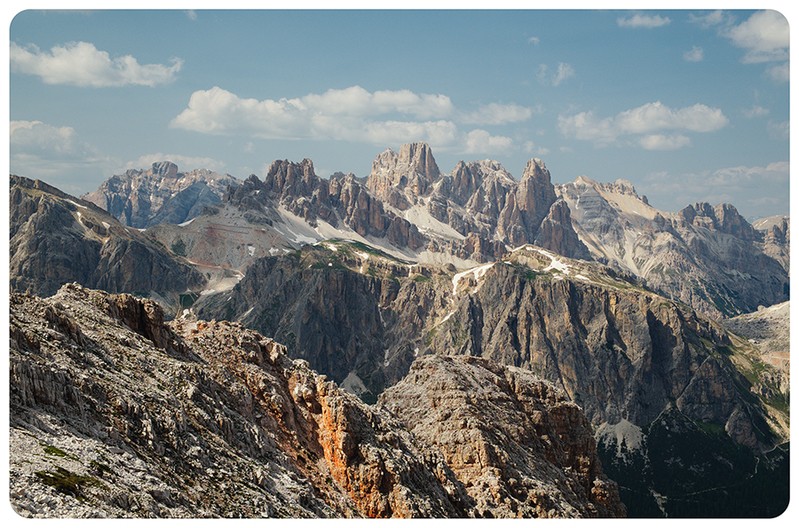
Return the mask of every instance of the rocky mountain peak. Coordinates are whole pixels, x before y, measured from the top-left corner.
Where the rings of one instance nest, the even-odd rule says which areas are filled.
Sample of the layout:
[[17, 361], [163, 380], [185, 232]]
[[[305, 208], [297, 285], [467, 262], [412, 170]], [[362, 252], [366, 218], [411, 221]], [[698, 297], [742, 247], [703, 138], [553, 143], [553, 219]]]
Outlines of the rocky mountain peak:
[[415, 202], [417, 197], [427, 195], [431, 191], [433, 184], [442, 177], [429, 146], [425, 143], [412, 143], [402, 145], [398, 154], [390, 149], [385, 150], [373, 161], [372, 170], [366, 182], [366, 186], [372, 194], [392, 206], [399, 209], [404, 210], [408, 208]]
[[522, 174], [521, 180], [523, 181], [526, 179], [533, 178], [539, 181], [551, 184], [551, 175], [544, 162], [544, 161], [538, 158], [531, 158], [528, 162]]
[[152, 175], [170, 178], [176, 177], [178, 173], [178, 166], [174, 163], [170, 161], [162, 161], [153, 163], [150, 171]]
[[307, 158], [298, 163], [287, 160], [276, 160], [270, 166], [264, 179], [265, 188], [269, 191], [278, 193], [281, 197], [285, 195], [291, 195], [296, 197], [310, 195], [318, 187], [320, 179], [315, 173], [313, 163], [311, 160]]
[[113, 176], [101, 184], [96, 191], [82, 195], [83, 199], [92, 203], [105, 210], [126, 225], [138, 228], [144, 228], [164, 222], [181, 223], [191, 219], [203, 213], [205, 209], [218, 204], [229, 186], [235, 186], [239, 181], [227, 174], [221, 174], [205, 169], [198, 169], [187, 172], [180, 172], [178, 166], [170, 161], [154, 162], [149, 169], [129, 169], [123, 174]]
[[689, 224], [726, 233], [748, 241], [754, 241], [760, 238], [755, 228], [744, 219], [733, 205], [728, 203], [719, 204], [715, 207], [706, 202], [699, 202], [681, 209], [678, 215], [682, 220]]

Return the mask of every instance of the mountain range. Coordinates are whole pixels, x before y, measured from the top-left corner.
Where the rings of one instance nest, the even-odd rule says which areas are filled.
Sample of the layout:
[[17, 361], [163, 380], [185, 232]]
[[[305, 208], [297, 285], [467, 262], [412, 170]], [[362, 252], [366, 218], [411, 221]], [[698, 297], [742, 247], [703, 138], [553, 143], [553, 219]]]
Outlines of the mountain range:
[[[532, 158], [517, 181], [498, 161], [459, 162], [449, 174], [441, 172], [428, 145], [417, 142], [378, 154], [367, 178], [341, 173], [320, 179], [310, 161], [275, 160], [263, 176], [241, 180], [202, 169], [183, 174], [169, 161], [114, 177], [80, 200], [38, 181], [11, 176], [11, 280], [12, 294], [12, 368], [18, 391], [12, 390], [12, 447], [28, 445], [31, 436], [62, 451], [69, 445], [81, 453], [54, 469], [46, 449], [32, 462], [11, 465], [38, 494], [12, 491], [12, 503], [34, 515], [225, 515], [237, 509], [251, 516], [731, 516], [766, 517], [779, 514], [787, 504], [789, 380], [787, 354], [774, 352], [752, 317], [789, 298], [789, 221], [781, 217], [750, 225], [731, 204], [693, 204], [674, 214], [657, 210], [627, 182], [600, 183], [584, 177], [555, 186], [543, 161]], [[93, 438], [108, 468], [128, 458], [169, 485], [152, 487], [94, 473], [84, 438]], [[134, 414], [109, 407], [114, 376], [129, 379], [117, 387], [123, 401], [136, 401], [135, 378], [145, 376], [150, 390], [178, 396], [137, 404]], [[56, 508], [40, 507], [47, 487], [62, 471], [92, 479]], [[229, 488], [229, 502], [174, 484], [190, 479], [198, 490], [210, 486], [214, 476]], [[197, 469], [186, 453], [209, 448], [209, 438], [222, 438]], [[105, 485], [126, 498], [118, 503], [101, 500], [95, 490]], [[264, 455], [271, 461], [267, 484], [246, 480], [263, 471]], [[92, 362], [90, 379], [81, 376], [78, 350]], [[774, 316], [770, 328], [777, 332], [787, 318]], [[273, 442], [252, 451], [268, 430]], [[59, 365], [57, 375], [44, 372], [47, 361]], [[187, 382], [199, 396], [179, 396]], [[61, 421], [82, 408], [79, 421]], [[159, 302], [136, 300], [122, 291]], [[281, 395], [267, 404], [265, 393]]]

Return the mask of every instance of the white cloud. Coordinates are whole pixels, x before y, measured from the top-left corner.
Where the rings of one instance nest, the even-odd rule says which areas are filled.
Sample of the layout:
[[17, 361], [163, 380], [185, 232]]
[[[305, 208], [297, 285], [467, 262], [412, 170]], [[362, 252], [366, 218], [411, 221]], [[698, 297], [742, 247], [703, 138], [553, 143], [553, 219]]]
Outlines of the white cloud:
[[599, 118], [592, 112], [581, 112], [574, 115], [558, 116], [559, 129], [564, 136], [591, 141], [601, 145], [610, 145], [625, 136], [652, 136], [637, 138], [638, 144], [645, 148], [680, 148], [689, 144], [688, 138], [683, 136], [659, 136], [656, 132], [671, 131], [696, 132], [702, 133], [715, 131], [727, 125], [728, 120], [720, 109], [699, 104], [677, 109], [672, 109], [658, 101], [620, 112], [614, 117]]
[[619, 27], [634, 28], [643, 28], [648, 29], [655, 28], [667, 25], [671, 22], [670, 18], [657, 15], [634, 14], [626, 18], [621, 17], [616, 20]]
[[789, 175], [789, 162], [785, 161], [773, 162], [765, 166], [739, 166], [719, 169], [710, 174], [707, 180], [707, 184], [711, 186], [721, 186], [728, 187], [750, 183], [779, 182], [784, 182], [787, 190]]
[[493, 136], [486, 131], [479, 129], [475, 129], [466, 134], [464, 153], [473, 154], [481, 154], [485, 153], [489, 154], [506, 152], [511, 149], [513, 144], [512, 139], [504, 136]]
[[399, 90], [395, 91], [385, 90], [371, 93], [359, 86], [354, 86], [344, 89], [331, 89], [322, 94], [310, 94], [298, 99], [289, 100], [298, 107], [333, 115], [342, 114], [353, 116], [380, 115], [395, 112], [413, 116], [420, 119], [443, 118], [451, 115], [454, 108], [449, 97], [438, 94], [417, 94], [409, 90]]
[[788, 61], [788, 56], [790, 33], [788, 21], [779, 12], [771, 10], [755, 12], [748, 19], [741, 23], [725, 29], [722, 34], [731, 40], [735, 46], [743, 49], [747, 52], [741, 60], [745, 63], [758, 63], [776, 61]]
[[176, 164], [182, 172], [200, 168], [216, 171], [220, 171], [224, 169], [224, 163], [209, 157], [195, 156], [188, 156], [177, 154], [151, 153], [143, 155], [136, 159], [125, 164], [124, 169], [139, 169], [151, 167], [153, 163], [164, 161], [170, 161]]
[[767, 75], [775, 81], [781, 83], [790, 81], [789, 63], [786, 62], [781, 64], [769, 67], [766, 71]]
[[115, 87], [129, 85], [153, 86], [170, 82], [182, 66], [182, 59], [173, 58], [170, 65], [152, 64], [141, 65], [131, 54], [111, 59], [108, 52], [98, 50], [93, 44], [85, 42], [74, 42], [59, 46], [55, 46], [48, 52], [42, 51], [34, 45], [23, 47], [12, 41], [10, 51], [11, 71], [23, 74], [39, 76], [45, 84], [62, 84], [86, 87]]
[[197, 20], [198, 16], [197, 12], [194, 10], [186, 10], [186, 15], [188, 19], [193, 21]]
[[483, 130], [461, 131], [458, 124], [496, 125], [524, 121], [532, 117], [533, 109], [513, 104], [490, 103], [469, 111], [457, 110], [448, 96], [439, 94], [418, 94], [409, 90], [389, 90], [369, 92], [358, 85], [343, 89], [332, 89], [320, 94], [310, 94], [292, 99], [264, 100], [242, 98], [219, 87], [194, 92], [190, 97], [188, 107], [172, 120], [171, 127], [209, 134], [226, 135], [241, 135], [271, 139], [329, 139], [371, 143], [380, 145], [401, 143], [411, 141], [425, 141], [435, 147], [466, 151], [477, 149], [479, 145], [490, 145], [499, 149], [507, 149], [511, 140], [504, 136], [485, 134]]
[[686, 136], [678, 134], [676, 135], [668, 135], [654, 134], [644, 136], [639, 139], [639, 143], [645, 150], [676, 150], [690, 145], [690, 139]]
[[535, 45], [538, 45], [540, 42], [540, 38], [536, 36], [532, 36], [528, 38], [528, 43]]
[[39, 155], [48, 154], [52, 157], [56, 157], [63, 160], [68, 159], [82, 159], [89, 155], [97, 154], [92, 148], [78, 140], [77, 135], [72, 127], [64, 126], [59, 127], [47, 124], [40, 121], [10, 121], [10, 144], [12, 157], [16, 155]]
[[755, 105], [750, 108], [743, 110], [743, 116], [750, 119], [753, 118], [762, 117], [767, 115], [771, 112], [768, 109], [758, 105]]
[[733, 22], [732, 16], [720, 10], [716, 10], [705, 14], [698, 15], [691, 13], [688, 16], [689, 22], [699, 25], [704, 28], [708, 28], [718, 26], [726, 26]]
[[694, 45], [691, 49], [683, 53], [683, 59], [688, 62], [701, 62], [704, 58], [704, 53], [703, 48]]
[[537, 73], [538, 82], [544, 85], [559, 86], [561, 83], [575, 75], [575, 70], [570, 64], [561, 62], [559, 63], [554, 72], [551, 72], [549, 66], [546, 64], [540, 64]]

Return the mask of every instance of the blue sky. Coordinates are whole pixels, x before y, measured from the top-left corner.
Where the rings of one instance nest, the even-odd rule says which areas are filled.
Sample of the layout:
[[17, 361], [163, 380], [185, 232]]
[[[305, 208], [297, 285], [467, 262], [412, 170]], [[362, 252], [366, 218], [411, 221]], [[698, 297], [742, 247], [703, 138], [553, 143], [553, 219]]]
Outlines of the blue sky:
[[450, 171], [458, 160], [498, 159], [517, 179], [529, 157], [543, 158], [557, 184], [585, 175], [601, 182], [626, 178], [658, 208], [675, 211], [694, 201], [731, 202], [748, 218], [788, 213], [789, 141], [788, 22], [779, 12], [765, 11], [172, 11], [20, 12], [10, 23], [10, 172], [44, 180], [76, 195], [94, 189], [105, 179], [128, 168], [143, 168], [160, 159], [172, 159], [184, 170], [205, 167], [243, 178], [252, 173], [261, 176], [273, 159], [312, 159], [320, 176], [340, 171], [366, 176], [378, 152], [411, 141], [428, 141], [442, 171]]

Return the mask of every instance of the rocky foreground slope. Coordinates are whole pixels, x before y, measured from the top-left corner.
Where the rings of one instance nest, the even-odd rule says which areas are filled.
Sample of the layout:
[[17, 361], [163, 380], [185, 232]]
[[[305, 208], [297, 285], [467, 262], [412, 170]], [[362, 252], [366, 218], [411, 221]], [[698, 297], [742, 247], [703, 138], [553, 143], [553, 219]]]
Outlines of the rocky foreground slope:
[[[130, 517], [338, 517], [615, 516], [624, 514], [615, 485], [602, 474], [589, 424], [577, 406], [550, 385], [526, 373], [481, 361], [447, 358], [423, 358], [414, 369], [414, 381], [394, 387], [378, 407], [367, 405], [308, 368], [306, 362], [289, 360], [280, 345], [234, 323], [180, 319], [165, 325], [159, 305], [127, 295], [111, 295], [69, 284], [48, 300], [24, 294], [11, 294], [10, 371], [10, 487], [12, 507], [23, 516]], [[391, 410], [402, 416], [441, 416], [443, 421], [402, 423]], [[476, 382], [487, 392], [483, 399], [471, 401]], [[481, 405], [490, 394], [491, 408]]]

